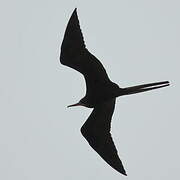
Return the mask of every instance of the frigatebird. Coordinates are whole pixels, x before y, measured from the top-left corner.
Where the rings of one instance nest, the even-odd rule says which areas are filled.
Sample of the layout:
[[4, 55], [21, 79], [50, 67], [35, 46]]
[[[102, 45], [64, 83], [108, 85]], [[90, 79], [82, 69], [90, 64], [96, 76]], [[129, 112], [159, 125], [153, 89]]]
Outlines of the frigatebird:
[[105, 69], [101, 63], [94, 55], [90, 53], [86, 47], [80, 27], [78, 18], [77, 13], [77, 9], [75, 9], [72, 14], [67, 25], [65, 32], [63, 41], [61, 46], [60, 61], [63, 65], [67, 66], [74, 69], [83, 74], [86, 84], [86, 93], [84, 97], [77, 103], [67, 107], [78, 106], [84, 106], [90, 108], [94, 108], [92, 112], [86, 121], [81, 128], [81, 132], [84, 137], [92, 148], [113, 168], [124, 175], [127, 175], [122, 163], [119, 157], [110, 132], [112, 115], [114, 111], [115, 103], [116, 98], [120, 96], [133, 94], [147, 91], [168, 86], [169, 86], [169, 82], [165, 81], [140, 85], [125, 88], [121, 88], [115, 83], [111, 81], [107, 74]]

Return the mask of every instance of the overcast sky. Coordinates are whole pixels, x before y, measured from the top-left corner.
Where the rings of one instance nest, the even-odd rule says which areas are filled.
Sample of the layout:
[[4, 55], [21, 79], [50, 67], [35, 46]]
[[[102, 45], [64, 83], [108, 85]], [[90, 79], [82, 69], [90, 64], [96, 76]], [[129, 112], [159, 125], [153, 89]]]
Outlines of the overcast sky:
[[[0, 4], [0, 115], [0, 179], [5, 180], [98, 180], [120, 179], [135, 180], [159, 180], [180, 179], [180, 155], [180, 127], [179, 109], [180, 75], [180, 0], [174, 0], [113, 0], [109, 1], [99, 0], [80, 1], [66, 0], [6, 0]], [[166, 80], [171, 82], [172, 86], [141, 94], [118, 98], [112, 122], [112, 135], [120, 156], [124, 164], [128, 177], [124, 177], [109, 166], [92, 150], [80, 133], [80, 128], [92, 110], [81, 107], [69, 109], [65, 106], [76, 102], [85, 95], [85, 85], [83, 77], [80, 73], [61, 65], [59, 61], [59, 52], [65, 29], [70, 16], [75, 7], [77, 7], [81, 28], [88, 48], [104, 65], [112, 81], [116, 82], [121, 87]]]

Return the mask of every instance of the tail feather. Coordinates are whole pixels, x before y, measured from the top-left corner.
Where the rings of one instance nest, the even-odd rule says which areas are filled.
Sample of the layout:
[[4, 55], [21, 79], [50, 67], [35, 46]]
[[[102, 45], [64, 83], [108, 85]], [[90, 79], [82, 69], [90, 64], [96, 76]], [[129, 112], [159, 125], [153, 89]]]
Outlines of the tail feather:
[[146, 84], [135, 86], [124, 88], [122, 89], [123, 93], [123, 95], [128, 95], [138, 93], [145, 92], [147, 91], [156, 89], [168, 86], [170, 85], [169, 82], [170, 81], [161, 81], [163, 82], [159, 82]]

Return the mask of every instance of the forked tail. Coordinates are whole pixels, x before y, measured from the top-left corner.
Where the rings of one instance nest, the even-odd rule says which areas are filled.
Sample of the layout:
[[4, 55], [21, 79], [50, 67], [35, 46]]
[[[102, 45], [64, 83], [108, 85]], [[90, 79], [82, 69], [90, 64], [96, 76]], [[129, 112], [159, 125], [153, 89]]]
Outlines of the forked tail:
[[160, 82], [152, 83], [140, 85], [124, 88], [122, 88], [122, 95], [128, 95], [132, 94], [139, 93], [151, 90], [160, 88], [165, 87], [170, 85], [169, 81], [164, 81]]

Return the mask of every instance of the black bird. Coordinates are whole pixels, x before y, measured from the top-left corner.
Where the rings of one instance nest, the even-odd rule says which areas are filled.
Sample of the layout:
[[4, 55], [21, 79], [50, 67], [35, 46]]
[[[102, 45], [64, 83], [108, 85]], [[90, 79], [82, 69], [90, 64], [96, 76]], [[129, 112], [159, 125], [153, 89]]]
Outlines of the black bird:
[[72, 68], [83, 74], [86, 82], [86, 94], [78, 103], [68, 106], [69, 107], [81, 105], [90, 108], [94, 108], [87, 120], [81, 128], [81, 132], [92, 148], [113, 168], [124, 175], [127, 175], [122, 163], [119, 157], [115, 146], [112, 139], [110, 131], [111, 125], [111, 120], [114, 110], [115, 105], [115, 101], [118, 96], [126, 95], [143, 92], [167, 86], [169, 86], [169, 82], [167, 81], [146, 84], [130, 87], [125, 88], [121, 88], [116, 84], [111, 81], [108, 76], [105, 69], [99, 60], [87, 50], [85, 45], [81, 31], [77, 14], [77, 10], [75, 9], [72, 14], [66, 28], [64, 38], [61, 47], [60, 61], [62, 64]]

